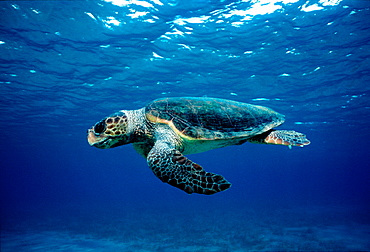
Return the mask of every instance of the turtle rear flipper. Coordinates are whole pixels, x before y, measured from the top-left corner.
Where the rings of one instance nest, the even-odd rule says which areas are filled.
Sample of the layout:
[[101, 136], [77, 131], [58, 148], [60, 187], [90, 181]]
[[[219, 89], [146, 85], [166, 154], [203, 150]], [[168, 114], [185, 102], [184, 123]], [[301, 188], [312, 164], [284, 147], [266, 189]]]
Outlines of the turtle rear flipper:
[[248, 139], [247, 142], [266, 144], [271, 144], [291, 146], [298, 146], [302, 147], [311, 143], [310, 142], [306, 137], [307, 136], [303, 134], [292, 130], [275, 130], [271, 129], [271, 130]]
[[205, 171], [201, 166], [193, 162], [181, 154], [178, 150], [171, 148], [168, 143], [158, 140], [147, 156], [147, 161], [154, 174], [163, 182], [167, 183], [184, 191], [189, 194], [194, 193], [205, 194], [210, 195], [228, 189], [231, 185], [223, 176]]

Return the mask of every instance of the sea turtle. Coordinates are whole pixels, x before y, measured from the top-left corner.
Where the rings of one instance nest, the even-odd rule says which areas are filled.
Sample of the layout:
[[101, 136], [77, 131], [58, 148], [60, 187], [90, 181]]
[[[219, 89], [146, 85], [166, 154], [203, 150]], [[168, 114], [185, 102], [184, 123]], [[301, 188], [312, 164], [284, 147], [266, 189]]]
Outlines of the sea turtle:
[[143, 108], [136, 110], [122, 110], [103, 119], [88, 130], [88, 141], [91, 146], [103, 149], [112, 148], [122, 145], [132, 143], [136, 151], [147, 159], [147, 163], [154, 173], [160, 180], [178, 188], [189, 194], [196, 193], [210, 195], [227, 189], [232, 185], [223, 176], [205, 171], [200, 165], [193, 162], [183, 155], [202, 152], [232, 145], [238, 145], [248, 142], [266, 144], [272, 144], [302, 147], [310, 143], [303, 134], [290, 130], [274, 130], [273, 128], [284, 122], [284, 115], [276, 112], [269, 108], [225, 99], [198, 97], [183, 97], [179, 98], [163, 98], [152, 101]]

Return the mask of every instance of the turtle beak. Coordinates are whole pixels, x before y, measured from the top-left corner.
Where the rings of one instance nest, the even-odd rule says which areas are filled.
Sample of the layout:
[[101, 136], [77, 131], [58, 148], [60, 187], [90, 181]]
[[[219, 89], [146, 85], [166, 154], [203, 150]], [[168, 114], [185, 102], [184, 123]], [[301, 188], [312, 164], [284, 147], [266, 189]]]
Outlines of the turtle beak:
[[87, 135], [88, 144], [89, 142], [90, 146], [93, 146], [95, 142], [96, 143], [97, 142], [97, 138], [94, 133], [93, 129], [89, 129], [88, 132], [88, 137]]
[[94, 132], [93, 128], [92, 128], [88, 130], [88, 134], [87, 138], [88, 142], [90, 145], [91, 146], [92, 146], [96, 145], [100, 143], [106, 139], [106, 136], [103, 134], [99, 134], [99, 135]]

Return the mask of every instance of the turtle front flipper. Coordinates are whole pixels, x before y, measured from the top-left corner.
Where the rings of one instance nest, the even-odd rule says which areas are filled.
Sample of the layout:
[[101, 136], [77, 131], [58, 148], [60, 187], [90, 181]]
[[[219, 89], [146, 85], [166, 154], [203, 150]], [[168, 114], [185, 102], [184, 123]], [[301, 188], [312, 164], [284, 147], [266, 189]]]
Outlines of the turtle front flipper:
[[248, 139], [247, 141], [250, 142], [254, 143], [271, 144], [293, 146], [298, 146], [302, 147], [311, 143], [310, 142], [306, 137], [307, 136], [303, 134], [292, 130], [273, 130], [273, 129], [261, 134], [260, 134]]
[[154, 174], [163, 182], [167, 183], [184, 191], [189, 194], [194, 193], [205, 194], [210, 195], [228, 189], [231, 185], [223, 176], [216, 174], [207, 172], [199, 165], [193, 162], [184, 156], [177, 150], [173, 148], [166, 142], [157, 142], [147, 156], [147, 161]]

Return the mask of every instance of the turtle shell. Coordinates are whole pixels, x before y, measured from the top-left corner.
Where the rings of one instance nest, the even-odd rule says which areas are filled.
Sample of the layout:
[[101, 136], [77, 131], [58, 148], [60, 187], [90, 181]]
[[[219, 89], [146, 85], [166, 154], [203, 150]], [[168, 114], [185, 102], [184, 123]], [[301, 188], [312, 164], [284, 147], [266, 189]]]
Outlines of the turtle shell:
[[175, 132], [183, 137], [195, 140], [205, 140], [228, 139], [239, 137], [249, 138], [267, 131], [274, 127], [278, 126], [284, 122], [284, 115], [276, 112], [269, 108], [245, 103], [222, 99], [198, 97], [183, 97], [181, 98], [165, 98], [155, 100], [145, 107], [146, 118], [153, 123], [161, 123], [169, 125]]

